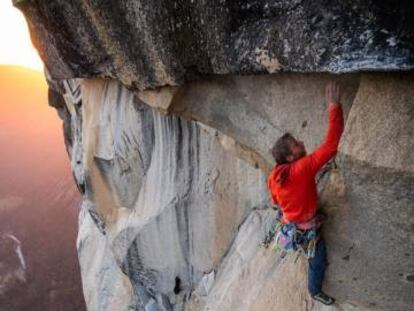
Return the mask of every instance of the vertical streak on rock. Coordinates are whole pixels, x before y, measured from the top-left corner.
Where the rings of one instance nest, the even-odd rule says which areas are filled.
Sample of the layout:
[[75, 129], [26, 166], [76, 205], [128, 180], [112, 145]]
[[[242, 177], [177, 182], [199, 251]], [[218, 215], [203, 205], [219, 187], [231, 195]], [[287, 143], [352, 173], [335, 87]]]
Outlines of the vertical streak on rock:
[[87, 196], [96, 203], [100, 216], [103, 217], [106, 226], [113, 224], [116, 219], [116, 205], [106, 182], [105, 181], [101, 172], [97, 166], [95, 159], [95, 155], [99, 144], [104, 144], [99, 140], [98, 135], [100, 129], [99, 110], [105, 99], [104, 95], [108, 85], [98, 80], [85, 80], [82, 85], [82, 91], [83, 103], [82, 107], [83, 125], [84, 166], [87, 183]]

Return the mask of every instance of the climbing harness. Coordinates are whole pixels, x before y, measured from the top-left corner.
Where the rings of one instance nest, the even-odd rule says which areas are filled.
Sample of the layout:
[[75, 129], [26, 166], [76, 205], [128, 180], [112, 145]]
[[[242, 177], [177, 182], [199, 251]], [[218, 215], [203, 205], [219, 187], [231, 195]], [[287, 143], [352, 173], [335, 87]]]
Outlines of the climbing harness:
[[282, 213], [278, 208], [277, 210], [277, 215], [274, 223], [261, 244], [263, 247], [272, 249], [276, 251], [279, 250], [283, 250], [287, 252], [291, 252], [303, 250], [308, 258], [312, 258], [315, 254], [316, 244], [319, 238], [318, 230], [321, 224], [320, 216], [316, 216], [314, 220], [312, 220], [312, 224], [309, 228], [303, 229], [304, 228], [299, 229], [297, 224], [291, 223], [281, 223]]

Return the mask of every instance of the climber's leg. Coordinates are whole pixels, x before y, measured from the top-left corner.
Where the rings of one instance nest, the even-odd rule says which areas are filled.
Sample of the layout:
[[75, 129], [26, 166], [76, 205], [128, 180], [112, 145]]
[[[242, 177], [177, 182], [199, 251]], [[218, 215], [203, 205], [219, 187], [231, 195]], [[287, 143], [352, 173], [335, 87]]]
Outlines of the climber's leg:
[[308, 289], [311, 296], [318, 294], [322, 289], [322, 285], [324, 277], [326, 265], [326, 249], [324, 240], [320, 239], [317, 243], [314, 257], [309, 259], [308, 283]]
[[322, 291], [322, 286], [324, 278], [327, 260], [326, 259], [326, 248], [324, 240], [320, 239], [316, 245], [315, 256], [309, 259], [308, 285], [308, 289], [312, 298], [324, 304], [328, 305], [333, 304], [335, 300], [331, 297]]

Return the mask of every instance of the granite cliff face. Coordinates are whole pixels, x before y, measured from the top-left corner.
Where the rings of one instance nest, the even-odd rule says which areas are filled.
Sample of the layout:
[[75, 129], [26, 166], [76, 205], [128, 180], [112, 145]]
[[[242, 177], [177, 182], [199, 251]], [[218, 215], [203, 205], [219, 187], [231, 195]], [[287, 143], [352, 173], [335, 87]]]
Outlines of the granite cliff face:
[[[28, 18], [33, 40], [46, 64], [50, 104], [57, 108], [64, 122], [64, 133], [76, 183], [83, 196], [78, 247], [86, 303], [89, 310], [409, 310], [414, 301], [414, 162], [412, 137], [414, 130], [414, 76], [412, 72], [375, 73], [368, 70], [405, 70], [413, 68], [413, 5], [405, 1], [394, 7], [392, 1], [375, 2], [279, 1], [142, 2], [58, 1], [49, 3], [37, 1], [14, 1]], [[288, 131], [304, 140], [308, 150], [314, 149], [322, 140], [326, 127], [326, 105], [322, 93], [323, 86], [334, 77], [342, 85], [346, 127], [336, 161], [327, 166], [318, 179], [322, 207], [329, 216], [324, 228], [329, 248], [329, 263], [325, 289], [338, 299], [338, 305], [328, 308], [312, 301], [306, 291], [306, 260], [294, 254], [281, 258], [280, 254], [260, 248], [259, 244], [273, 220], [266, 187], [266, 175], [273, 164], [269, 150], [278, 135]], [[343, 72], [335, 77], [325, 72]]]
[[414, 65], [414, 7], [411, 0], [400, 1], [390, 0], [375, 1], [371, 0], [337, 1], [317, 0], [312, 1], [290, 0], [211, 0], [207, 1], [177, 0], [144, 1], [134, 0], [110, 1], [88, 0], [58, 1], [14, 0], [15, 4], [27, 15], [34, 43], [54, 79], [103, 77], [114, 79], [131, 88], [142, 89], [167, 85], [178, 85], [203, 74], [230, 74], [273, 73], [281, 71], [306, 72], [343, 72], [365, 70], [391, 70], [412, 69]]

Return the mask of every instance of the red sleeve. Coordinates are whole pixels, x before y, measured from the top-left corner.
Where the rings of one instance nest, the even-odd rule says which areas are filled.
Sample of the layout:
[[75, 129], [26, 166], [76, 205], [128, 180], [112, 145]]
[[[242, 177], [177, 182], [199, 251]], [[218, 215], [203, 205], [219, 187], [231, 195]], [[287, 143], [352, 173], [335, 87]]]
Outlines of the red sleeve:
[[337, 152], [339, 143], [343, 130], [344, 125], [342, 108], [341, 105], [330, 103], [328, 110], [329, 118], [329, 122], [328, 129], [323, 142], [315, 151], [306, 157], [302, 163], [302, 165], [309, 167], [312, 174], [316, 174], [320, 168], [330, 160]]

